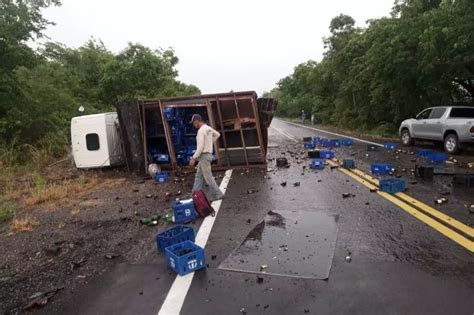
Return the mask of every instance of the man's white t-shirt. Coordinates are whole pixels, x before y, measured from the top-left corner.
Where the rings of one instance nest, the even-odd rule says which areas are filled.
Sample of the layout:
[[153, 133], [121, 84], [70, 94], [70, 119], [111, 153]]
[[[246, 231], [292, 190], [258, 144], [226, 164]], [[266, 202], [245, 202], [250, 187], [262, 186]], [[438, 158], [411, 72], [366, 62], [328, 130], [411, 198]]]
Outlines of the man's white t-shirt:
[[193, 158], [196, 159], [203, 153], [211, 153], [212, 155], [213, 149], [213, 143], [220, 137], [220, 133], [215, 130], [211, 127], [204, 123], [199, 129], [196, 136], [197, 146], [196, 152], [194, 153]]

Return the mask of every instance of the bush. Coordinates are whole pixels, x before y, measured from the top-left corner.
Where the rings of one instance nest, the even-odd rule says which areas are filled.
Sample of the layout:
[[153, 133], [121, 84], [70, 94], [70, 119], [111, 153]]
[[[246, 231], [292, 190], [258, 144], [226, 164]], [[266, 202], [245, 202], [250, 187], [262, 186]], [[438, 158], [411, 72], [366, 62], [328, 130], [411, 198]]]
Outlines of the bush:
[[16, 210], [15, 206], [13, 204], [7, 203], [3, 203], [5, 204], [0, 205], [0, 223], [3, 222], [7, 221], [13, 218], [15, 214]]

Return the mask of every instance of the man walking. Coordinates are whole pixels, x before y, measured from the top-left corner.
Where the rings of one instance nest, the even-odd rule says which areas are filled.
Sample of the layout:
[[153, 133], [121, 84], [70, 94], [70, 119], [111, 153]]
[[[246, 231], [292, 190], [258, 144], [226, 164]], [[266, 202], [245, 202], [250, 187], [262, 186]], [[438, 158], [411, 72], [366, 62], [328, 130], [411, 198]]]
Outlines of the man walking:
[[203, 180], [207, 183], [210, 188], [210, 196], [209, 200], [212, 201], [218, 200], [223, 198], [223, 194], [216, 183], [212, 174], [211, 167], [213, 148], [213, 144], [220, 136], [219, 132], [207, 125], [199, 114], [194, 114], [192, 117], [191, 122], [198, 130], [196, 138], [197, 142], [197, 148], [189, 164], [190, 166], [194, 166], [197, 160], [198, 162], [196, 175], [192, 191], [200, 190], [203, 186]]

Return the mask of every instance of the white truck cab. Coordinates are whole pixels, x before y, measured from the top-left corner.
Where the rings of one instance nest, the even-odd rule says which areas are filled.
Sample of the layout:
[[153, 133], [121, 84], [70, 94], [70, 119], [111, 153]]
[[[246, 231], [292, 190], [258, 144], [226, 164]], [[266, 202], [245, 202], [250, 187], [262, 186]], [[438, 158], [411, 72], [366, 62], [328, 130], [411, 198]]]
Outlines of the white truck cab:
[[103, 113], [90, 115], [78, 116], [71, 119], [71, 138], [73, 159], [77, 168], [96, 168], [108, 166], [115, 166], [123, 164], [124, 160], [118, 125], [118, 118], [116, 112]]

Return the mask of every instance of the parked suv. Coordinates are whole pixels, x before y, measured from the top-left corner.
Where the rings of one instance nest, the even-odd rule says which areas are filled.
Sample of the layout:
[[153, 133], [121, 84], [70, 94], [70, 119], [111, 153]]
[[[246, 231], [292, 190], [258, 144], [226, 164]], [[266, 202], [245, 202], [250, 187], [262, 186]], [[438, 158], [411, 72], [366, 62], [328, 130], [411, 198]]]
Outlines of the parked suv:
[[422, 111], [414, 118], [403, 121], [399, 129], [401, 141], [404, 146], [409, 146], [413, 145], [415, 140], [422, 140], [439, 141], [444, 143], [444, 148], [447, 153], [454, 154], [459, 152], [463, 145], [474, 141], [474, 107], [450, 106], [445, 107], [436, 107], [428, 108]]

